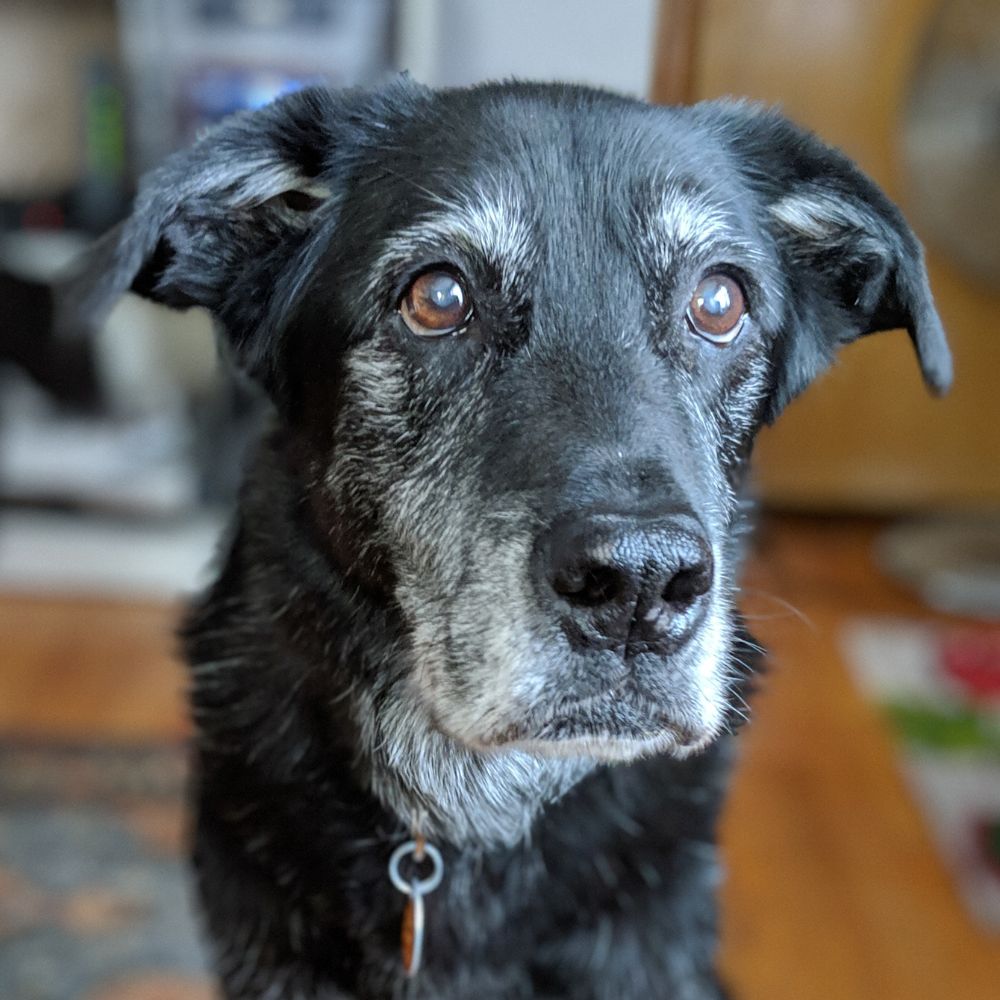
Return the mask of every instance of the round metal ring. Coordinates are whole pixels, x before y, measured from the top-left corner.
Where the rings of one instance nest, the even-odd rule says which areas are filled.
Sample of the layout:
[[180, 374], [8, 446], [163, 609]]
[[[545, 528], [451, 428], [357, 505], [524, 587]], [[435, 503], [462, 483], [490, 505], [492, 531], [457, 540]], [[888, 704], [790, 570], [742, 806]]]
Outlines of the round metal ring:
[[418, 844], [413, 840], [409, 840], [396, 848], [391, 856], [389, 863], [389, 875], [394, 886], [401, 892], [407, 895], [422, 895], [432, 892], [440, 885], [443, 875], [443, 859], [438, 849], [430, 843], [424, 843], [423, 848], [426, 858], [430, 860], [432, 867], [431, 873], [425, 878], [407, 881], [400, 872], [400, 864], [404, 858], [416, 853]]

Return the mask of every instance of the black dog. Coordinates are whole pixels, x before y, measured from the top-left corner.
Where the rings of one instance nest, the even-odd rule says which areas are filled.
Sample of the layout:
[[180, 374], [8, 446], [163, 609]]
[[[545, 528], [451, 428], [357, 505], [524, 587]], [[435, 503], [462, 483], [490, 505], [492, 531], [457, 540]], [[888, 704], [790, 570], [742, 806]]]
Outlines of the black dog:
[[[744, 471], [755, 432], [830, 362], [838, 346], [884, 328], [908, 328], [930, 387], [945, 389], [951, 365], [916, 239], [890, 201], [842, 156], [771, 112], [739, 102], [664, 109], [586, 89], [514, 83], [435, 93], [403, 79], [376, 92], [309, 90], [229, 121], [148, 178], [129, 222], [105, 244], [94, 302], [101, 309], [127, 288], [173, 307], [208, 306], [236, 363], [264, 387], [275, 405], [274, 427], [250, 468], [223, 571], [185, 626], [197, 730], [195, 857], [205, 915], [226, 996], [238, 998], [421, 997], [432, 998], [717, 998], [713, 827], [727, 778], [730, 737], [754, 650], [736, 612]], [[414, 833], [444, 856], [441, 886], [427, 895], [422, 969], [407, 982], [399, 945], [407, 898], [389, 881], [389, 856]], [[409, 856], [399, 866], [403, 889], [438, 867]]]

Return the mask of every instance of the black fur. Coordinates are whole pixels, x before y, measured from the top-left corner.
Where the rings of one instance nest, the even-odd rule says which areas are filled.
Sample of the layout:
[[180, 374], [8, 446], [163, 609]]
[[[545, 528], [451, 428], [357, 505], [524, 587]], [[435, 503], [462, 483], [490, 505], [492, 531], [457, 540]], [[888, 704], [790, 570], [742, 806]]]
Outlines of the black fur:
[[[580, 88], [509, 83], [435, 94], [404, 79], [376, 92], [310, 90], [230, 121], [148, 178], [131, 219], [99, 250], [89, 307], [98, 312], [128, 287], [175, 308], [201, 303], [216, 314], [235, 362], [261, 382], [275, 404], [274, 428], [251, 465], [220, 578], [191, 614], [184, 632], [197, 733], [195, 857], [206, 921], [227, 997], [716, 998], [714, 825], [728, 775], [729, 745], [755, 652], [733, 606], [743, 525], [742, 480], [755, 432], [829, 363], [838, 345], [883, 328], [908, 327], [930, 387], [943, 391], [950, 378], [948, 351], [930, 297], [919, 246], [895, 208], [847, 160], [772, 112], [736, 102], [667, 110]], [[538, 550], [555, 519], [583, 511], [686, 517], [715, 555], [711, 602], [690, 639], [619, 648], [586, 638], [568, 646]], [[404, 899], [387, 880], [387, 857], [418, 821], [445, 854], [445, 883], [429, 898], [426, 966], [411, 984], [402, 979], [398, 943]], [[407, 332], [396, 308], [414, 274], [443, 262], [465, 273], [476, 314], [459, 334], [427, 342]], [[739, 278], [750, 302], [746, 327], [727, 349], [696, 338], [682, 317], [695, 283], [714, 267]], [[590, 752], [560, 740], [591, 738]]]

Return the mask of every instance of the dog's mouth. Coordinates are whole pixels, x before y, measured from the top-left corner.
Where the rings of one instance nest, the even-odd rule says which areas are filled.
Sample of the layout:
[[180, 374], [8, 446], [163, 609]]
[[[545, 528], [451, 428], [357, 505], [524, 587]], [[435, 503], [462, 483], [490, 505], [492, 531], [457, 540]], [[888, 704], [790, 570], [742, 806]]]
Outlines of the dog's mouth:
[[519, 750], [543, 756], [591, 756], [607, 761], [632, 759], [654, 753], [668, 753], [681, 758], [707, 747], [718, 734], [720, 722], [702, 707], [679, 698], [668, 705], [642, 691], [631, 682], [587, 697], [564, 700], [546, 711], [532, 714], [491, 734], [482, 741], [482, 748], [492, 750]]

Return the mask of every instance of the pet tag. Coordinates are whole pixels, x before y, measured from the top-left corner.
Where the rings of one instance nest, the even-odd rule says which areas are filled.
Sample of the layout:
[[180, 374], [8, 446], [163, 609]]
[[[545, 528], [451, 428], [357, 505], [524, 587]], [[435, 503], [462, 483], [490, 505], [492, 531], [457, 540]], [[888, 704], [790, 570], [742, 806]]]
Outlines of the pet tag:
[[[403, 965], [407, 977], [413, 977], [419, 970], [422, 959], [425, 924], [425, 914], [424, 897], [439, 886], [443, 876], [443, 861], [440, 852], [432, 845], [419, 838], [404, 843], [395, 849], [389, 861], [389, 875], [394, 887], [409, 897], [404, 912], [401, 933], [401, 948]], [[412, 877], [408, 880], [403, 876], [400, 867], [402, 860], [412, 855], [416, 864], [429, 859], [431, 866], [430, 874], [424, 878]]]

